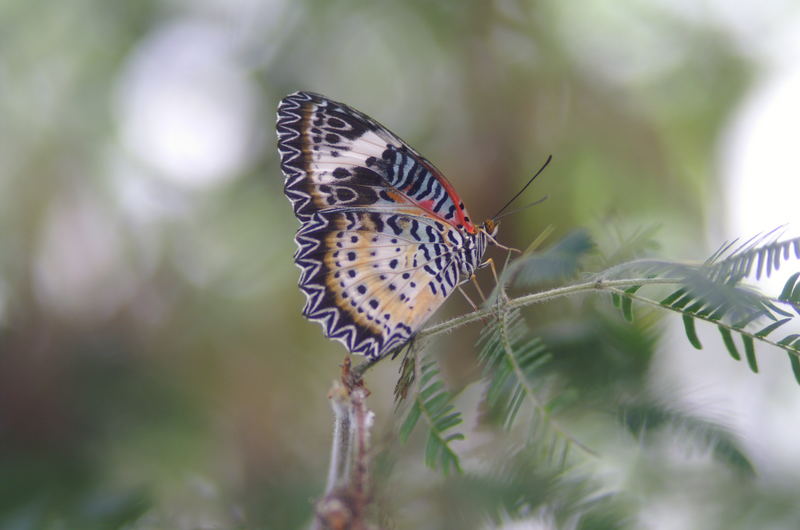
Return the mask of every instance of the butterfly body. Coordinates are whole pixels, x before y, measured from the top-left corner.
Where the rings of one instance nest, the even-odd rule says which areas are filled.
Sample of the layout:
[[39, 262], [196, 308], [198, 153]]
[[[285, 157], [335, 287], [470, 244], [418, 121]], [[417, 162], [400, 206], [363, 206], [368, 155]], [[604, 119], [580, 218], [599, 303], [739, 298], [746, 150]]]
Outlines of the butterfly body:
[[299, 285], [306, 297], [303, 315], [321, 324], [327, 336], [343, 343], [349, 351], [377, 359], [405, 344], [462, 281], [469, 278], [481, 264], [483, 253], [494, 238], [482, 227], [475, 227], [450, 182], [427, 160], [373, 119], [347, 106], [312, 93], [298, 92], [284, 98], [279, 105], [277, 127], [281, 166], [286, 178], [284, 190], [302, 224], [295, 237], [298, 247], [294, 260], [302, 270]]

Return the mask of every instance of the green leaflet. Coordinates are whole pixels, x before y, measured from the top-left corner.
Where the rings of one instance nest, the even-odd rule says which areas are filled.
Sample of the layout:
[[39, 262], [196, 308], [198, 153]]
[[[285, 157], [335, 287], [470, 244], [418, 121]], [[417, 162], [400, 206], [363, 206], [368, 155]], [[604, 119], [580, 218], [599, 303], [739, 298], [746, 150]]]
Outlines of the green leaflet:
[[702, 345], [696, 333], [694, 319], [691, 315], [685, 314], [683, 316], [683, 321], [686, 335], [691, 344], [697, 349], [702, 349]]
[[576, 445], [586, 453], [592, 452], [563, 429], [553, 416], [555, 401], [547, 398], [540, 388], [547, 380], [544, 370], [550, 359], [550, 354], [539, 337], [531, 336], [518, 311], [500, 311], [494, 321], [483, 330], [479, 342], [481, 346], [479, 358], [484, 368], [484, 376], [488, 381], [485, 396], [485, 403], [490, 410], [495, 411], [498, 421], [506, 429], [510, 429], [517, 423], [520, 410], [526, 403], [531, 413], [530, 430], [538, 445], [543, 448], [549, 459], [565, 460], [570, 446]]
[[800, 360], [796, 354], [788, 353], [788, 355], [793, 372], [795, 378], [799, 385], [800, 383]]
[[[621, 308], [623, 316], [628, 322], [633, 322], [632, 302], [632, 298], [628, 296], [624, 296], [622, 300], [622, 304]], [[625, 290], [625, 294], [633, 294], [641, 288], [641, 285], [637, 285], [629, 288]]]
[[753, 337], [746, 335], [742, 335], [742, 339], [745, 347], [745, 353], [748, 363], [751, 369], [754, 373], [758, 373], [758, 369], [757, 360], [755, 354]]
[[461, 413], [457, 411], [452, 403], [453, 396], [445, 387], [444, 383], [438, 378], [439, 374], [435, 361], [426, 361], [422, 363], [419, 385], [421, 389], [416, 395], [399, 430], [399, 436], [403, 442], [407, 441], [420, 419], [424, 419], [428, 429], [425, 453], [425, 464], [432, 469], [440, 468], [446, 475], [452, 471], [461, 472], [460, 460], [457, 454], [450, 445], [454, 441], [464, 439], [464, 435], [450, 430], [462, 423]]
[[732, 358], [738, 361], [742, 359], [735, 345], [733, 338], [729, 329], [721, 325], [718, 325], [718, 328], [722, 336], [724, 345], [730, 354]]
[[756, 333], [755, 336], [757, 338], [763, 338], [770, 334], [773, 331], [784, 324], [793, 319], [789, 318], [784, 318], [784, 319], [774, 322]]

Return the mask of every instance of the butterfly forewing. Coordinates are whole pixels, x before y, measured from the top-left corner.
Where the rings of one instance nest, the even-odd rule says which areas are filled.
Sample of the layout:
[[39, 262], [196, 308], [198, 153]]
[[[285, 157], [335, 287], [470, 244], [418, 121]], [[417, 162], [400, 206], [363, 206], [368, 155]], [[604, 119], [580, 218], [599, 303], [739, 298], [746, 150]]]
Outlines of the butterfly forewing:
[[384, 127], [358, 111], [318, 95], [300, 92], [286, 97], [279, 106], [277, 126], [282, 169], [286, 177], [285, 190], [302, 225], [295, 238], [299, 247], [294, 259], [302, 270], [299, 286], [306, 295], [305, 316], [322, 324], [326, 335], [343, 343], [352, 352], [378, 358], [405, 343], [443, 302], [457, 284], [464, 246], [475, 230], [453, 188], [431, 164]]
[[277, 128], [283, 169], [287, 177], [285, 192], [293, 203], [296, 215], [302, 220], [310, 217], [315, 211], [333, 206], [363, 206], [409, 202], [454, 225], [473, 234], [474, 226], [469, 219], [463, 204], [450, 184], [434, 166], [387, 129], [357, 110], [315, 94], [300, 92], [286, 97], [279, 105]]

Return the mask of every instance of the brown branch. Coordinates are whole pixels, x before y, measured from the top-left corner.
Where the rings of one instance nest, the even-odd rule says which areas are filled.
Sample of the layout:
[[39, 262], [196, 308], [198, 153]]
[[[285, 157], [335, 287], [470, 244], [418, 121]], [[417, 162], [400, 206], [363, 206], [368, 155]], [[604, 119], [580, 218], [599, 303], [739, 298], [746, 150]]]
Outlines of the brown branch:
[[334, 429], [328, 478], [324, 497], [315, 505], [315, 520], [312, 526], [312, 530], [369, 530], [374, 528], [366, 522], [366, 511], [372, 499], [369, 490], [369, 438], [374, 416], [365, 403], [369, 393], [360, 377], [351, 373], [349, 357], [343, 363], [341, 381], [335, 381], [329, 393], [329, 397], [334, 414]]

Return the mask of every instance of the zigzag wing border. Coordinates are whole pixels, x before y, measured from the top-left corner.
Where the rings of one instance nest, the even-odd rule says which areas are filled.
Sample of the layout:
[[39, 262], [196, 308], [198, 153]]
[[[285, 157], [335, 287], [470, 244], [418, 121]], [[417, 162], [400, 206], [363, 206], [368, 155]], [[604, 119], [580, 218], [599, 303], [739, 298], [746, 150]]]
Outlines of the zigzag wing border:
[[278, 149], [281, 159], [281, 168], [285, 176], [284, 192], [292, 204], [295, 215], [304, 222], [312, 217], [303, 213], [311, 198], [309, 194], [301, 187], [308, 170], [308, 162], [304, 157], [303, 135], [301, 129], [303, 125], [303, 105], [314, 101], [312, 96], [302, 92], [295, 92], [282, 100], [278, 107], [276, 128], [278, 137]]
[[323, 328], [325, 336], [341, 343], [352, 353], [361, 354], [373, 359], [377, 359], [387, 352], [386, 346], [395, 347], [399, 338], [393, 337], [384, 345], [384, 336], [375, 334], [355, 324], [347, 314], [326, 298], [329, 294], [324, 286], [314, 281], [324, 266], [323, 262], [310, 256], [321, 247], [322, 242], [317, 238], [307, 236], [311, 232], [327, 228], [329, 224], [328, 218], [316, 212], [298, 231], [295, 238], [298, 248], [294, 256], [295, 262], [301, 270], [299, 286], [307, 299], [302, 314], [310, 320], [319, 323]]

